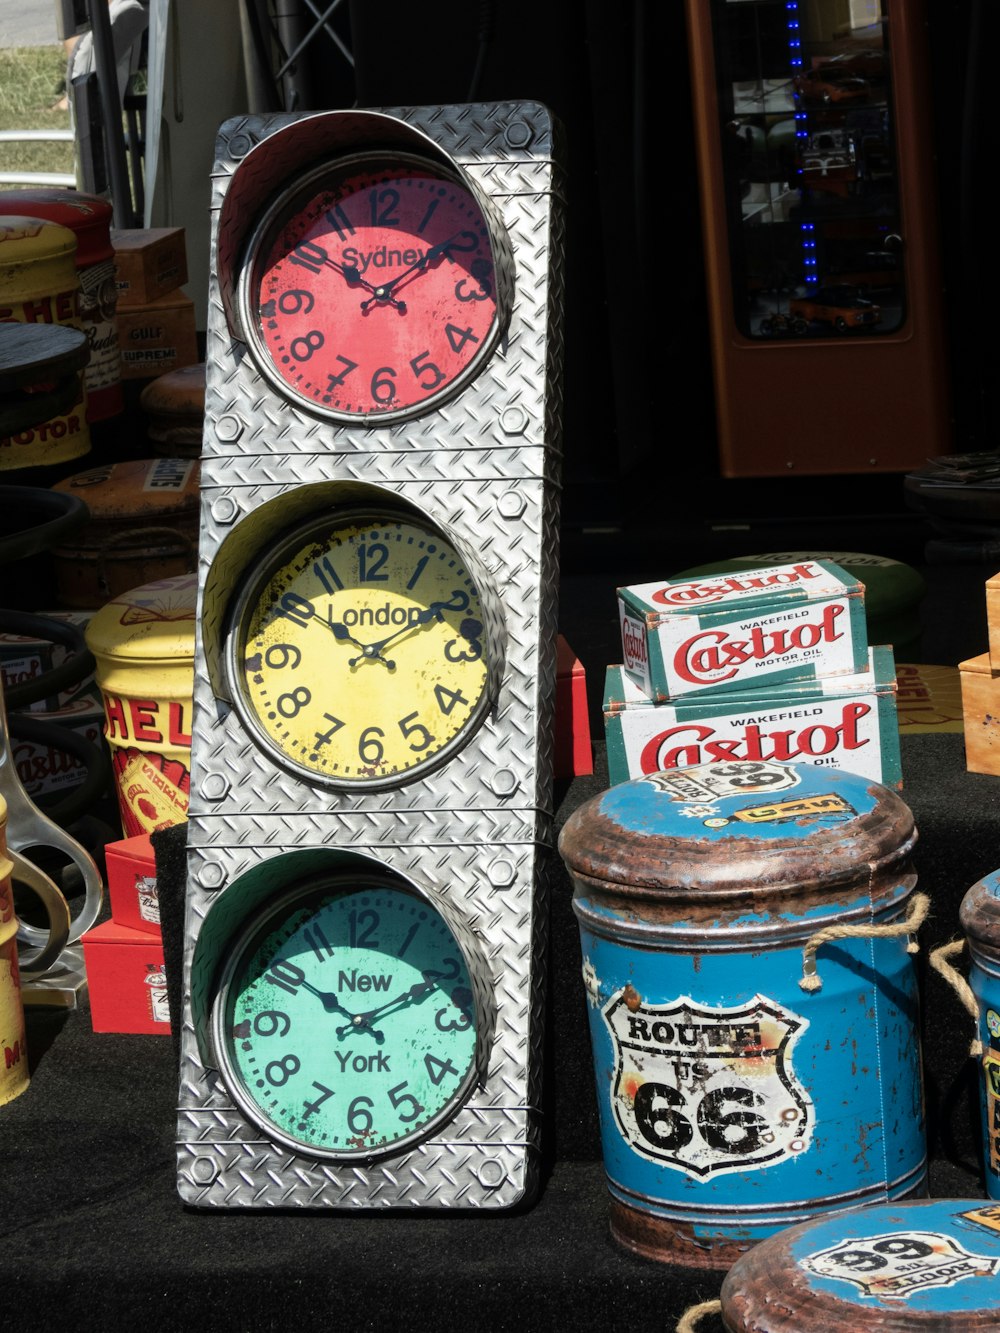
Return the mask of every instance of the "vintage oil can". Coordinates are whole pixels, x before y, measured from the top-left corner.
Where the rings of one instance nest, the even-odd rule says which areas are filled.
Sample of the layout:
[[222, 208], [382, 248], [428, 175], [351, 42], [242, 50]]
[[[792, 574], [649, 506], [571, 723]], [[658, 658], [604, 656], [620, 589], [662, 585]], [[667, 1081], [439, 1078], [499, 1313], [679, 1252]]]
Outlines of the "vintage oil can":
[[625, 1246], [646, 1256], [694, 1266], [726, 1267], [761, 1238], [822, 1212], [923, 1193], [927, 1184], [916, 980], [910, 938], [927, 905], [908, 860], [917, 835], [912, 814], [896, 792], [855, 774], [808, 765], [761, 762], [722, 763], [656, 773], [609, 789], [572, 813], [558, 845], [574, 883], [614, 1237]]

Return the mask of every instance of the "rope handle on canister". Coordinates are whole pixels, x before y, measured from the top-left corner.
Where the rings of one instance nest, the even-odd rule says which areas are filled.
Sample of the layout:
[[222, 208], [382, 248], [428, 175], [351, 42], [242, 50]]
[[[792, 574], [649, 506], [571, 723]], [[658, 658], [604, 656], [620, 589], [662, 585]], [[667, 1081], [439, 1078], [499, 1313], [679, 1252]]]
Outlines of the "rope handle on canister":
[[951, 959], [961, 953], [965, 947], [966, 939], [957, 939], [940, 946], [930, 953], [928, 961], [953, 989], [976, 1023], [976, 1035], [970, 1044], [969, 1056], [977, 1057], [983, 1054], [983, 1045], [978, 1035], [979, 1009], [975, 994], [965, 977], [952, 965]]
[[675, 1333], [696, 1333], [697, 1326], [707, 1314], [722, 1314], [722, 1302], [717, 1299], [711, 1299], [700, 1303], [689, 1308], [682, 1316], [676, 1326]]
[[[815, 992], [821, 990], [822, 982], [817, 970], [816, 953], [821, 946], [831, 941], [849, 938], [897, 937], [905, 935], [913, 936], [926, 919], [930, 906], [930, 899], [927, 894], [913, 894], [907, 915], [904, 920], [893, 925], [878, 926], [872, 925], [850, 925], [830, 926], [818, 931], [809, 938], [803, 950], [803, 974], [799, 984], [804, 991]], [[919, 945], [915, 938], [911, 938], [906, 947], [908, 953], [918, 953]]]

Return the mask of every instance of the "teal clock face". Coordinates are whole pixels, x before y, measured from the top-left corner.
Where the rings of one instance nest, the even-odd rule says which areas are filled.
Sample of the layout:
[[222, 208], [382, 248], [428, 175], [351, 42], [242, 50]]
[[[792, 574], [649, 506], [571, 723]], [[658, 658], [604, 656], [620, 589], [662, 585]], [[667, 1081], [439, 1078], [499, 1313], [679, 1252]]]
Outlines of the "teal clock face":
[[390, 878], [317, 881], [274, 902], [236, 941], [223, 977], [213, 1016], [215, 1043], [224, 1079], [239, 1107], [274, 1140], [297, 1151], [332, 1158], [365, 1158], [397, 1150], [421, 1138], [454, 1113], [475, 1077], [477, 1026], [470, 969], [455, 934], [430, 901]]

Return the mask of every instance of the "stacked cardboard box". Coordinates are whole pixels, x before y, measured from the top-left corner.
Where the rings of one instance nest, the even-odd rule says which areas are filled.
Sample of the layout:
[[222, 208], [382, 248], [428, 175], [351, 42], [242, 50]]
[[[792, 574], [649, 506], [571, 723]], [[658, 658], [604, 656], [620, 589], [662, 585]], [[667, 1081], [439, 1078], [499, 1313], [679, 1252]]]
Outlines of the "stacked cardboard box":
[[892, 649], [868, 645], [862, 585], [831, 562], [806, 559], [792, 564], [621, 588], [618, 592], [624, 662], [607, 669], [604, 711], [610, 781], [614, 784], [655, 771], [719, 762], [755, 765], [795, 761], [843, 768], [899, 789], [902, 783], [895, 701], [896, 683]]
[[139, 835], [106, 845], [107, 878], [112, 917], [84, 934], [82, 939], [89, 990], [92, 1025], [95, 1032], [113, 1032], [169, 1034], [171, 1030], [158, 902], [155, 859], [149, 835]]
[[986, 774], [1000, 774], [1000, 573], [986, 580], [985, 588], [989, 646], [986, 653], [959, 663], [967, 769], [971, 772]]
[[121, 351], [123, 379], [150, 379], [199, 361], [193, 301], [180, 289], [188, 279], [185, 236], [183, 228], [111, 230], [111, 240], [115, 253], [118, 334]]

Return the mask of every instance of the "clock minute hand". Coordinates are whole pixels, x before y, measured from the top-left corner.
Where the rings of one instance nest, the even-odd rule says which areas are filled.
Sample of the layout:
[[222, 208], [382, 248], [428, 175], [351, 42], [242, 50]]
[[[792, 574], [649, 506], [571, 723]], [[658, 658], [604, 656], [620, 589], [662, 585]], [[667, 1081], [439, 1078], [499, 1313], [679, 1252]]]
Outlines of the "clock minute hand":
[[[365, 657], [373, 657], [386, 661], [381, 654], [386, 645], [411, 631], [440, 618], [444, 611], [461, 611], [466, 609], [469, 603], [468, 595], [462, 590], [455, 588], [449, 601], [439, 601], [431, 603], [408, 622], [382, 640], [364, 647], [362, 658], [354, 659], [351, 665]], [[386, 664], [394, 667], [394, 662]]]
[[437, 988], [438, 984], [437, 980], [415, 983], [406, 991], [393, 999], [374, 1009], [357, 1015], [356, 1020], [363, 1020], [366, 1026], [374, 1019], [382, 1017], [396, 1009], [405, 1007], [409, 1004], [422, 1001], [431, 991]]
[[411, 264], [390, 281], [370, 288], [373, 293], [373, 299], [362, 303], [363, 310], [374, 303], [388, 301], [399, 306], [405, 311], [405, 303], [393, 301], [391, 293], [403, 282], [424, 271], [435, 260], [446, 253], [462, 233], [457, 233], [450, 238], [431, 247], [422, 257]]

